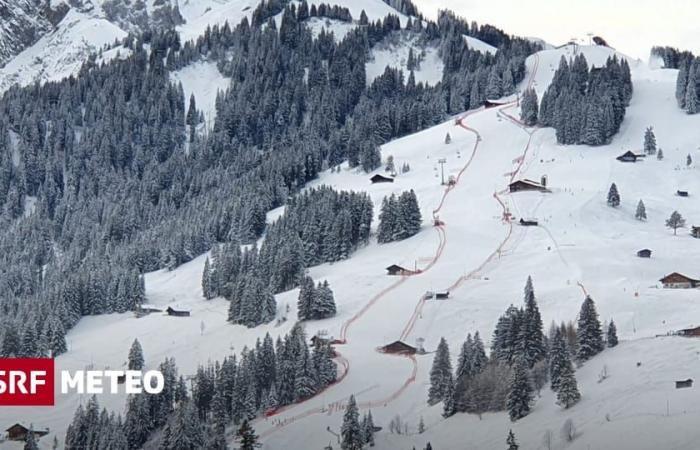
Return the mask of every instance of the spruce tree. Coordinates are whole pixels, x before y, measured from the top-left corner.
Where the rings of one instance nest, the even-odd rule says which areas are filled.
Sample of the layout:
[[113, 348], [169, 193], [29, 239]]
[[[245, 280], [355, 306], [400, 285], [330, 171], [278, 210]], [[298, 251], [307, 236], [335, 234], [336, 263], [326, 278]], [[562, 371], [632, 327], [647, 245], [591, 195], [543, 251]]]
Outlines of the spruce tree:
[[635, 216], [636, 219], [642, 221], [647, 219], [646, 211], [645, 206], [642, 200], [640, 199], [637, 205]]
[[561, 368], [559, 376], [559, 384], [557, 392], [557, 403], [567, 409], [577, 403], [581, 397], [578, 389], [573, 367], [569, 359]]
[[341, 428], [341, 450], [361, 450], [363, 446], [363, 433], [359, 421], [359, 414], [354, 395], [351, 395], [345, 411]]
[[138, 339], [135, 339], [130, 349], [128, 357], [128, 370], [142, 370], [144, 366], [144, 360], [143, 351]]
[[511, 421], [516, 421], [530, 413], [533, 397], [533, 389], [530, 382], [527, 367], [527, 363], [520, 359], [515, 365], [507, 397], [506, 404]]
[[528, 276], [525, 289], [525, 306], [521, 326], [518, 337], [518, 351], [530, 368], [537, 362], [545, 358], [546, 352], [544, 341], [543, 327], [540, 313], [536, 301], [531, 277]]
[[593, 299], [588, 295], [582, 304], [579, 314], [577, 333], [578, 343], [577, 359], [582, 362], [588, 360], [603, 350], [604, 347], [603, 342], [601, 326]]
[[619, 195], [617, 187], [615, 183], [612, 183], [609, 190], [607, 198], [607, 204], [612, 207], [618, 207], [620, 204], [620, 195]]
[[656, 140], [654, 132], [652, 127], [648, 127], [645, 131], [644, 137], [644, 141], [643, 146], [645, 154], [652, 155], [656, 154], [657, 149], [656, 145]]
[[538, 100], [537, 95], [534, 89], [530, 88], [525, 90], [522, 97], [520, 118], [523, 123], [528, 126], [532, 126], [536, 125], [538, 118]]
[[312, 310], [315, 299], [316, 292], [313, 279], [307, 275], [302, 278], [297, 304], [297, 312], [299, 320], [312, 320]]
[[606, 336], [607, 346], [610, 347], [614, 347], [618, 345], [618, 339], [617, 335], [616, 326], [613, 320], [611, 319], [610, 323], [609, 323]]
[[362, 422], [363, 436], [363, 440], [364, 444], [368, 444], [371, 448], [375, 445], [374, 434], [374, 424], [372, 414], [370, 410], [364, 417]]
[[512, 430], [513, 429], [509, 430], [508, 436], [506, 441], [507, 445], [508, 445], [507, 450], [518, 450], [519, 446], [517, 442], [514, 434]]
[[430, 374], [430, 385], [428, 399], [428, 404], [434, 404], [446, 399], [450, 386], [453, 382], [452, 369], [448, 345], [445, 339], [441, 338], [440, 342], [437, 348]]
[[258, 437], [255, 433], [255, 431], [249, 423], [248, 420], [244, 420], [240, 428], [238, 429], [237, 434], [240, 440], [240, 450], [253, 450], [261, 446], [258, 442]]
[[456, 410], [456, 400], [455, 383], [451, 376], [447, 383], [447, 388], [444, 396], [443, 407], [443, 411], [442, 416], [446, 418], [451, 416], [455, 414]]
[[559, 390], [562, 370], [562, 367], [568, 364], [571, 364], [570, 354], [564, 337], [560, 328], [557, 328], [551, 341], [551, 345], [549, 357], [549, 376], [551, 389], [556, 392]]
[[688, 166], [692, 165], [692, 158], [690, 154], [688, 154], [686, 160], [686, 166]]
[[698, 68], [699, 70], [698, 58], [696, 58], [690, 66], [688, 74], [687, 85], [684, 104], [687, 114], [697, 114], [700, 110], [700, 100], [698, 97]]
[[663, 160], [664, 155], [662, 150], [660, 147], [657, 152], [657, 160], [661, 161], [662, 160]]
[[449, 132], [448, 132], [445, 137], [444, 142], [446, 144], [450, 144], [452, 141], [452, 139]]

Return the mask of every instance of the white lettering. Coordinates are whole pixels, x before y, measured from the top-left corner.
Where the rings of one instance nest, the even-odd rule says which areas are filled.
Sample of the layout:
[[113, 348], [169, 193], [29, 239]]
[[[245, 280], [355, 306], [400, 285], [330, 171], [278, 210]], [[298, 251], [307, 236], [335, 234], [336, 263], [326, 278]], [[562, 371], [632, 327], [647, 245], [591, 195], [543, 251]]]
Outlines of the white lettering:
[[79, 370], [74, 373], [73, 378], [68, 371], [62, 371], [61, 382], [61, 392], [65, 394], [69, 392], [70, 389], [76, 390], [76, 392], [80, 394], [84, 393], [84, 372], [81, 370]]
[[[164, 378], [161, 371], [147, 371], [144, 376], [144, 389], [147, 393], [152, 394], [157, 394], [162, 392], [164, 388]], [[153, 383], [154, 378], [156, 382], [154, 387]]]
[[127, 370], [126, 373], [126, 378], [125, 382], [126, 386], [126, 393], [131, 394], [141, 393], [143, 390], [141, 386], [141, 381], [140, 379], [141, 375], [141, 371]]

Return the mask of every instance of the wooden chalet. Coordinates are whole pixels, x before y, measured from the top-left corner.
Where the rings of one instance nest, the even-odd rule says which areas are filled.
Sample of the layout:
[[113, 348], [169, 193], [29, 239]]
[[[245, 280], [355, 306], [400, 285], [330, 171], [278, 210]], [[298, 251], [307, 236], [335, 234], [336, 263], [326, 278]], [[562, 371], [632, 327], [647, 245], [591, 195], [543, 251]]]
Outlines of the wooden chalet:
[[138, 317], [142, 317], [149, 314], [159, 312], [163, 312], [163, 310], [152, 305], [146, 304], [140, 304], [142, 305], [138, 305], [134, 312], [137, 318]]
[[693, 380], [692, 379], [688, 379], [686, 380], [676, 381], [675, 384], [676, 389], [687, 388], [691, 388], [693, 384]]
[[523, 226], [538, 226], [538, 224], [537, 220], [531, 219], [525, 219], [521, 218], [519, 221], [520, 225]]
[[[535, 181], [527, 179], [520, 179], [522, 180], [517, 180], [509, 184], [509, 191], [512, 193], [522, 191], [530, 191], [549, 192], [545, 184], [546, 183], [539, 183]], [[543, 177], [543, 182], [545, 179]]]
[[436, 292], [432, 291], [428, 291], [424, 294], [423, 299], [427, 300], [432, 299], [439, 300], [443, 300], [449, 298], [449, 291], [438, 291]]
[[505, 101], [490, 99], [485, 99], [483, 103], [484, 108], [486, 108], [486, 109], [504, 105], [508, 103]]
[[700, 327], [695, 327], [693, 328], [685, 329], [677, 331], [676, 334], [680, 336], [689, 337], [700, 337]]
[[672, 272], [674, 273], [669, 274], [659, 280], [663, 285], [664, 288], [696, 288], [700, 284], [700, 280], [693, 279], [687, 276], [681, 274], [677, 272]]
[[386, 268], [388, 276], [389, 275], [411, 275], [415, 273], [415, 271], [401, 267], [401, 266], [394, 264]]
[[[24, 441], [30, 431], [31, 426], [30, 428], [20, 423], [15, 423], [15, 424], [6, 429], [7, 439], [14, 441]], [[48, 428], [44, 429], [33, 429], [32, 432], [34, 434], [35, 438], [39, 438], [48, 434], [50, 430]]]
[[370, 180], [372, 184], [381, 183], [392, 183], [394, 182], [394, 178], [385, 176], [380, 174], [374, 174], [370, 179]]
[[166, 312], [169, 316], [184, 317], [189, 317], [190, 315], [190, 311], [186, 310], [181, 310], [173, 309], [175, 308], [169, 306], [166, 310]]
[[624, 153], [616, 158], [618, 161], [625, 162], [635, 162], [639, 159], [645, 157], [645, 155], [636, 154], [633, 152], [628, 150]]
[[680, 197], [688, 197], [689, 195], [688, 191], [678, 190], [677, 191], [676, 195]]
[[398, 354], [416, 354], [418, 349], [405, 343], [401, 341], [396, 341], [382, 347], [381, 346], [381, 351], [385, 353]]
[[637, 252], [637, 256], [641, 258], [650, 258], [652, 253], [652, 250], [648, 249], [642, 249]]
[[693, 226], [691, 227], [691, 231], [690, 233], [692, 237], [696, 238], [700, 238], [700, 226]]

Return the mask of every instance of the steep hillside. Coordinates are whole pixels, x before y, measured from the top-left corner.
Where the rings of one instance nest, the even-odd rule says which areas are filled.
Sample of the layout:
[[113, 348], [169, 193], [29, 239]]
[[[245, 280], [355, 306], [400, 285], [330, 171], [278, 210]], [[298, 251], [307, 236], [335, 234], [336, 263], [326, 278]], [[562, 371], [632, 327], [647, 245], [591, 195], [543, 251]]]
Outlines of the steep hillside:
[[[129, 31], [138, 32], [147, 27], [158, 28], [175, 27], [183, 41], [195, 39], [204, 33], [207, 27], [224, 24], [237, 25], [245, 16], [249, 19], [261, 0], [222, 0], [146, 1], [144, 10], [136, 10], [123, 0], [83, 0], [79, 2], [54, 1], [51, 7], [41, 7], [30, 0], [11, 2], [1, 0], [0, 5], [0, 16], [9, 18], [0, 24], [0, 94], [15, 84], [23, 86], [35, 82], [54, 81], [76, 74], [83, 62], [106, 46], [110, 46], [125, 37]], [[381, 19], [390, 14], [398, 15], [403, 25], [408, 18], [380, 0], [363, 0], [359, 2], [343, 0], [321, 0], [308, 3], [347, 6], [357, 22], [363, 9], [371, 21]], [[337, 29], [336, 37], [342, 38], [344, 26]]]
[[[700, 190], [696, 165], [685, 166], [687, 153], [700, 160], [696, 147], [698, 119], [677, 109], [674, 98], [675, 71], [651, 69], [641, 63], [631, 62], [635, 92], [621, 129], [608, 146], [557, 146], [553, 129], [524, 129], [513, 119], [519, 112], [513, 104], [468, 112], [457, 127], [453, 120], [382, 146], [382, 157], [393, 156], [398, 167], [407, 162], [412, 168], [390, 184], [369, 185], [368, 175], [343, 165], [340, 172], [327, 171], [313, 184], [368, 191], [377, 206], [385, 195], [411, 189], [417, 192], [423, 218], [422, 232], [406, 241], [364, 247], [348, 260], [312, 268], [309, 275], [318, 280], [327, 279], [335, 291], [339, 314], [331, 319], [306, 323], [308, 335], [323, 330], [345, 343], [337, 346], [342, 380], [316, 397], [254, 423], [267, 448], [320, 448], [334, 440], [342, 419], [342, 408], [350, 394], [356, 395], [362, 411], [371, 410], [377, 424], [385, 428], [376, 437], [378, 449], [406, 449], [430, 441], [434, 448], [503, 448], [508, 430], [512, 428], [523, 448], [538, 448], [546, 431], [551, 429], [555, 448], [688, 448], [696, 437], [697, 408], [692, 397], [674, 389], [673, 382], [697, 374], [699, 342], [677, 337], [654, 337], [700, 323], [695, 290], [660, 290], [657, 279], [674, 270], [698, 277], [693, 263], [697, 242], [682, 230], [677, 237], [663, 225], [671, 210], [678, 209], [691, 225], [700, 221], [700, 207], [691, 197]], [[454, 361], [465, 334], [479, 331], [487, 343], [497, 319], [509, 304], [520, 304], [526, 277], [531, 274], [544, 323], [575, 320], [585, 291], [595, 299], [602, 320], [615, 319], [622, 342], [619, 347], [605, 351], [576, 371], [582, 402], [563, 412], [548, 388], [544, 388], [530, 416], [512, 424], [505, 413], [441, 417], [442, 405], [426, 406], [431, 354], [408, 358], [378, 353], [376, 348], [398, 339], [414, 345], [421, 338], [427, 351], [434, 350], [441, 336], [448, 340]], [[167, 355], [175, 357], [184, 374], [192, 374], [197, 365], [241, 350], [267, 331], [275, 336], [286, 332], [294, 321], [297, 289], [278, 295], [279, 312], [291, 309], [286, 322], [278, 328], [271, 324], [251, 330], [225, 323], [228, 301], [201, 299], [203, 255], [171, 272], [159, 271], [145, 277], [148, 301], [162, 307], [172, 303], [193, 310], [190, 318], [175, 318], [157, 314], [138, 319], [127, 313], [85, 318], [68, 335], [70, 351], [56, 360], [59, 368], [122, 367], [132, 338], [140, 339], [150, 368]], [[4, 408], [0, 416], [4, 421], [22, 419], [53, 428], [60, 437], [81, 397], [60, 397], [57, 408], [38, 411]], [[542, 51], [527, 60], [527, 77], [520, 89], [533, 85], [540, 94], [546, 89], [561, 56], [571, 57], [574, 48]], [[614, 159], [625, 150], [640, 150], [644, 128], [653, 126], [665, 157], [627, 165]], [[506, 193], [508, 181], [522, 177], [536, 179], [547, 174], [551, 193]], [[592, 66], [602, 63], [613, 51], [599, 47], [579, 47]], [[383, 269], [392, 264], [423, 270], [418, 276], [388, 277]], [[579, 433], [572, 443], [564, 443], [558, 432], [567, 417], [572, 419]], [[611, 181], [618, 185], [622, 199], [621, 208], [611, 209], [604, 200]], [[390, 434], [386, 426], [398, 414], [408, 426], [409, 435]], [[529, 228], [504, 219], [504, 210], [515, 217], [537, 218], [541, 226]], [[440, 158], [445, 158], [445, 177], [454, 176], [458, 183], [447, 191], [440, 183]], [[423, 302], [424, 292], [449, 289], [449, 300]], [[641, 197], [647, 206], [648, 221], [635, 221], [634, 207]], [[115, 410], [123, 408], [125, 397], [102, 397], [99, 402]], [[637, 258], [634, 252], [646, 246], [654, 251], [651, 260]], [[203, 88], [198, 83], [187, 86], [188, 72], [178, 74], [188, 92]], [[675, 196], [676, 189], [690, 190], [691, 199]], [[416, 434], [421, 416], [427, 427], [425, 435]], [[610, 378], [598, 382], [605, 365]], [[439, 217], [445, 226], [433, 227], [433, 217]], [[270, 222], [282, 212], [278, 209], [267, 215]], [[444, 143], [447, 132], [452, 136], [451, 144]]]

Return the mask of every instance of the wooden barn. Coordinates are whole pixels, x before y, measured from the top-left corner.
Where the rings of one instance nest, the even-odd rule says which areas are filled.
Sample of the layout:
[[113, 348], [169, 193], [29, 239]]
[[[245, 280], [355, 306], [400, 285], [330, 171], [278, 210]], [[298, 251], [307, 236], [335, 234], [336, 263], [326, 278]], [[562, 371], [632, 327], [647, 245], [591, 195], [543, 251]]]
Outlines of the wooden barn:
[[505, 105], [507, 102], [499, 100], [487, 99], [483, 102], [484, 109], [485, 107], [486, 109]]
[[520, 179], [522, 180], [517, 180], [509, 184], [509, 191], [512, 193], [522, 191], [530, 191], [549, 192], [549, 191], [544, 183], [539, 183], [535, 181], [527, 179]]
[[142, 304], [138, 306], [134, 312], [137, 318], [138, 317], [142, 317], [149, 314], [158, 312], [162, 312], [162, 309], [156, 307], [152, 305], [146, 304]]
[[700, 284], [700, 280], [693, 279], [687, 276], [681, 274], [677, 272], [670, 273], [672, 274], [667, 275], [659, 280], [663, 285], [664, 288], [696, 288]]
[[416, 273], [415, 271], [401, 267], [401, 266], [394, 264], [386, 268], [388, 276], [389, 275], [411, 275]]
[[624, 153], [616, 158], [618, 161], [625, 162], [635, 162], [639, 159], [644, 157], [646, 155], [640, 155], [628, 150], [628, 151]]
[[424, 295], [423, 298], [426, 300], [431, 299], [440, 300], [444, 300], [448, 298], [449, 298], [449, 291], [439, 291], [435, 292], [431, 291], [427, 291]]
[[374, 174], [370, 179], [370, 180], [372, 184], [381, 183], [392, 183], [394, 182], [394, 178], [385, 176], [380, 174]]
[[688, 197], [689, 195], [688, 191], [678, 190], [677, 191], [676, 195], [680, 197]]
[[677, 335], [687, 337], [700, 337], [700, 327], [694, 327], [696, 328], [692, 328], [680, 330], [676, 333]]
[[693, 226], [691, 227], [691, 231], [690, 233], [692, 237], [696, 238], [700, 238], [700, 226]]
[[538, 224], [537, 220], [531, 219], [525, 219], [521, 218], [519, 221], [520, 225], [523, 226], [538, 226]]
[[175, 308], [169, 306], [166, 310], [166, 312], [169, 316], [184, 317], [189, 317], [190, 315], [190, 311], [186, 310], [181, 310], [173, 309]]
[[381, 346], [381, 351], [385, 353], [398, 354], [417, 354], [417, 349], [401, 341], [396, 341], [382, 347]]
[[[16, 423], [5, 430], [7, 435], [7, 440], [18, 441], [24, 441], [31, 428], [20, 423]], [[50, 429], [34, 429], [33, 432], [35, 438], [39, 438], [48, 434]]]
[[686, 380], [676, 381], [675, 384], [676, 389], [687, 388], [691, 388], [693, 384], [693, 380], [692, 379], [688, 379]]
[[637, 252], [637, 256], [641, 258], [650, 258], [652, 253], [652, 250], [648, 249], [642, 249]]

